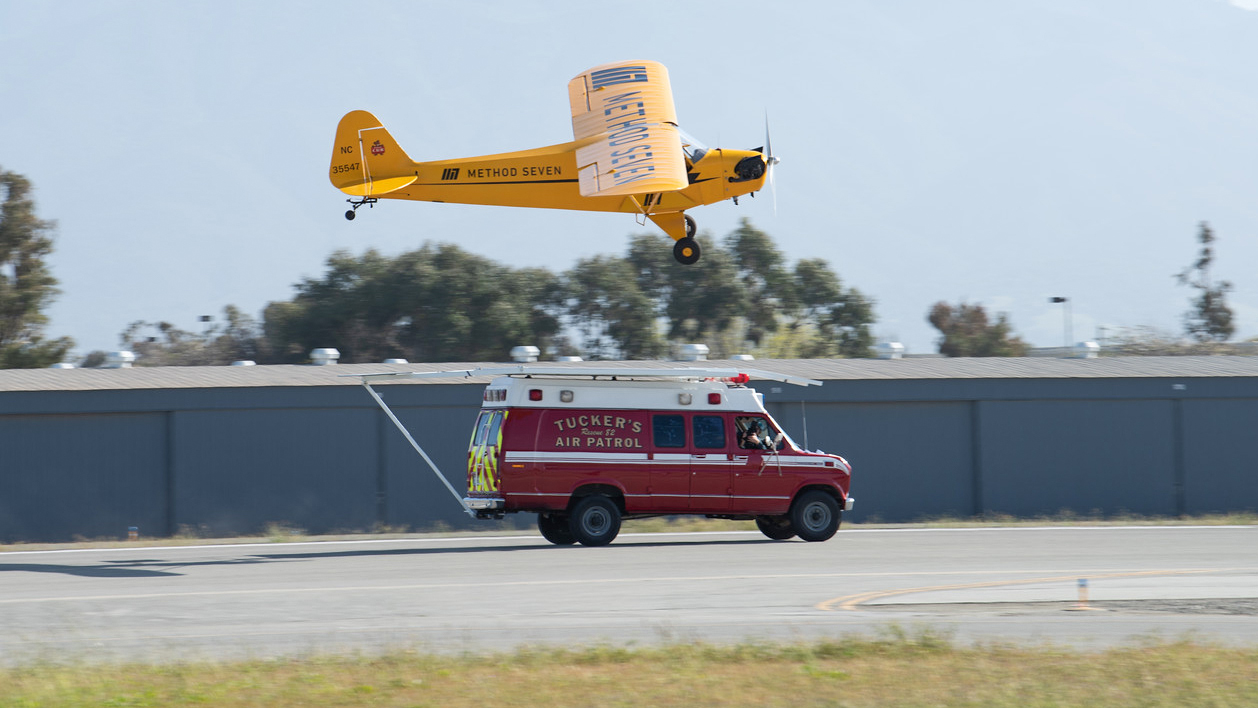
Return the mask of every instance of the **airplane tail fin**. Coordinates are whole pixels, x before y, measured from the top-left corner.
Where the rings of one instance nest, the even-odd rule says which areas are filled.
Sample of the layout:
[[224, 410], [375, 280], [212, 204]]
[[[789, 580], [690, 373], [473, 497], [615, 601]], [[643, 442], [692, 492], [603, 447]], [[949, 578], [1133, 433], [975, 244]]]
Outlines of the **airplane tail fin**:
[[338, 125], [329, 175], [332, 184], [343, 192], [352, 196], [369, 197], [393, 191], [409, 185], [417, 179], [413, 162], [375, 116], [366, 111], [356, 110], [345, 115]]

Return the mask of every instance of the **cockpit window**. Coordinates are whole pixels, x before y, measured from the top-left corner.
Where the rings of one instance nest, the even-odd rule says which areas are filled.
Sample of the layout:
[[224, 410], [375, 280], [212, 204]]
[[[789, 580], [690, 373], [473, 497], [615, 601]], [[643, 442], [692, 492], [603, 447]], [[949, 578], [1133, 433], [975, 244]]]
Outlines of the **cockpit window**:
[[678, 128], [681, 138], [683, 150], [692, 164], [700, 161], [709, 149], [706, 146], [691, 136], [682, 129]]

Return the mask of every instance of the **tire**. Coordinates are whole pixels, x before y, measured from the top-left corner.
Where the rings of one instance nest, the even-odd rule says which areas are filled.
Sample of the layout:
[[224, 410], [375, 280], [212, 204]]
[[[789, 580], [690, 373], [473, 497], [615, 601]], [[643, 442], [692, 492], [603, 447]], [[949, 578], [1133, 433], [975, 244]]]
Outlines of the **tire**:
[[621, 514], [616, 504], [605, 495], [595, 494], [580, 499], [573, 508], [569, 518], [569, 530], [574, 540], [586, 546], [600, 546], [609, 544], [618, 534], [621, 523]]
[[757, 528], [767, 537], [774, 540], [788, 540], [795, 537], [796, 533], [788, 516], [758, 516], [756, 519]]
[[564, 546], [573, 545], [576, 541], [570, 529], [567, 517], [561, 514], [543, 512], [538, 514], [538, 528], [544, 538], [552, 544]]
[[686, 237], [694, 237], [697, 231], [697, 225], [695, 220], [689, 215], [683, 213], [685, 224]]
[[800, 494], [791, 506], [790, 515], [791, 526], [802, 540], [813, 542], [825, 541], [835, 534], [840, 524], [841, 514], [838, 503], [834, 497], [823, 491], [816, 489], [811, 489]]
[[701, 254], [699, 244], [692, 237], [685, 237], [675, 241], [673, 252], [675, 259], [680, 263], [684, 265], [691, 265], [698, 261]]

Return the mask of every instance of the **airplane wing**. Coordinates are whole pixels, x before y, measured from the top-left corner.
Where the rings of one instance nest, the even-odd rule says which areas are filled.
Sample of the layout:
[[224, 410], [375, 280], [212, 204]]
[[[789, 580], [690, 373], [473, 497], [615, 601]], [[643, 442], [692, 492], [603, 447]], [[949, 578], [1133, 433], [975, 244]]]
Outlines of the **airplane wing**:
[[576, 151], [580, 194], [586, 196], [629, 195], [678, 190], [689, 185], [667, 70], [663, 65], [652, 61], [627, 61], [593, 68], [570, 80], [569, 90], [574, 136], [577, 141], [589, 141]]

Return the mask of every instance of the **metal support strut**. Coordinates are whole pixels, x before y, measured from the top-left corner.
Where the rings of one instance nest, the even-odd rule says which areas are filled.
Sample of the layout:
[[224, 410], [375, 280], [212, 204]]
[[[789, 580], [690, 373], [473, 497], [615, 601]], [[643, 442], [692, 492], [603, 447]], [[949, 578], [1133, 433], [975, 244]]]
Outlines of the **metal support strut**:
[[373, 388], [365, 380], [361, 383], [394, 424], [402, 433], [410, 444], [421, 456], [467, 514], [476, 519], [476, 513], [466, 505], [461, 496], [454, 488], [429, 457], [418, 444], [405, 427]]

